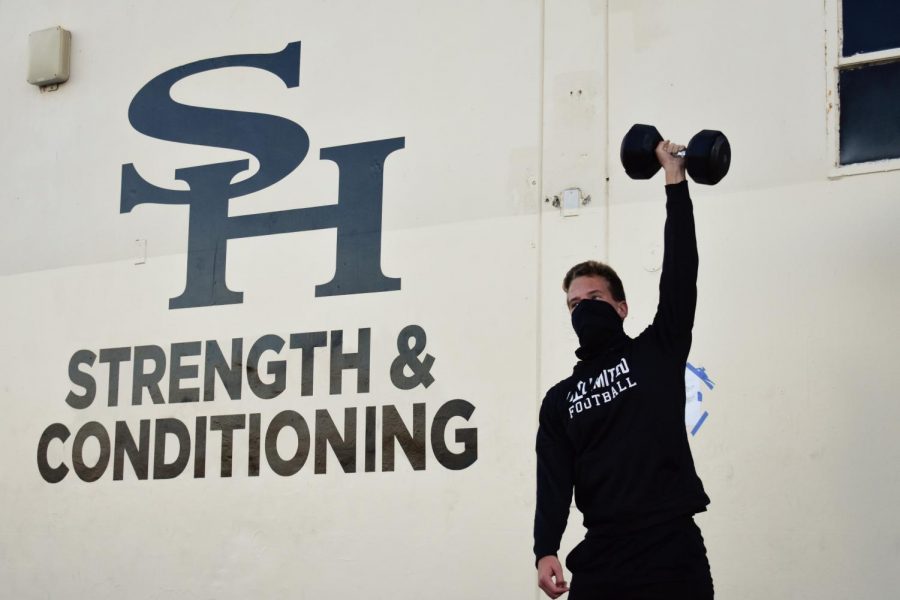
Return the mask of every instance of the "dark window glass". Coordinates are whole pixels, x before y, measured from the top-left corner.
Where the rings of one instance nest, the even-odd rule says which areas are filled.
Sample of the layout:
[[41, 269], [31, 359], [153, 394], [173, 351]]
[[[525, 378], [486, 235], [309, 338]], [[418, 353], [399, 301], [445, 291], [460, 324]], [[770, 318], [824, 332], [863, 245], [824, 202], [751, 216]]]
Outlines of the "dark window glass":
[[900, 47], [900, 0], [843, 0], [843, 56], [850, 56], [860, 53], [890, 49]]
[[900, 157], [900, 61], [840, 71], [839, 85], [840, 101], [840, 164], [848, 164]]

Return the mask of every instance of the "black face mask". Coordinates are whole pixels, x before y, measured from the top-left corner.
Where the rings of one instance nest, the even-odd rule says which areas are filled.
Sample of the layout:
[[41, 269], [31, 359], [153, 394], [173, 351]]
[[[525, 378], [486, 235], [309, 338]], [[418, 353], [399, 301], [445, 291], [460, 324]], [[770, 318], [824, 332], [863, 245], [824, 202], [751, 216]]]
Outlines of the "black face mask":
[[571, 316], [572, 324], [579, 340], [580, 347], [576, 353], [578, 357], [583, 359], [606, 349], [615, 341], [624, 335], [623, 320], [612, 305], [604, 301], [598, 300], [583, 300], [574, 309]]

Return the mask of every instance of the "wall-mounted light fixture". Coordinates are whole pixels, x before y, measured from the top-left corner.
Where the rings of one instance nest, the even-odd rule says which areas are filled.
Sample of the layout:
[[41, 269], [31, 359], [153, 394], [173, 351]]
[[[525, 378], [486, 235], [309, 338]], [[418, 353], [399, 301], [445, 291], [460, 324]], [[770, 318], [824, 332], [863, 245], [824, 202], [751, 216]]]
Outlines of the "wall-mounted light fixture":
[[55, 86], [68, 80], [70, 71], [71, 33], [59, 26], [33, 32], [29, 36], [29, 64], [27, 81], [31, 84], [45, 88], [49, 86]]

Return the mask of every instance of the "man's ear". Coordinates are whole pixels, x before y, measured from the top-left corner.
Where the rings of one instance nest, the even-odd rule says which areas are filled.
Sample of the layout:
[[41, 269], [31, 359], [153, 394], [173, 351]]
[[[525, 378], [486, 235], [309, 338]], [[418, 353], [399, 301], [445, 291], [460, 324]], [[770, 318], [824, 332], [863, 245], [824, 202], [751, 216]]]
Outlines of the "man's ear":
[[623, 320], [627, 317], [628, 313], [628, 306], [626, 301], [623, 301], [615, 303], [614, 307], [616, 311]]

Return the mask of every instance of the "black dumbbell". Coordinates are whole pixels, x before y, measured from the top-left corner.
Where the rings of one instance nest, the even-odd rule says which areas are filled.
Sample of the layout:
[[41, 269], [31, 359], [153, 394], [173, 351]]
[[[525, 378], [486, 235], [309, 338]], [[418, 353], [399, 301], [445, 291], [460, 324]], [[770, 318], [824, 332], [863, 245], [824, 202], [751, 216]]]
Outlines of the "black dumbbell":
[[[691, 138], [686, 150], [678, 154], [685, 157], [687, 171], [694, 181], [701, 184], [713, 185], [719, 182], [728, 172], [731, 159], [730, 143], [721, 131], [703, 130]], [[655, 155], [655, 148], [663, 139], [657, 129], [651, 125], [635, 124], [628, 132], [623, 139], [620, 151], [620, 157], [627, 174], [634, 179], [650, 179], [661, 167]]]

